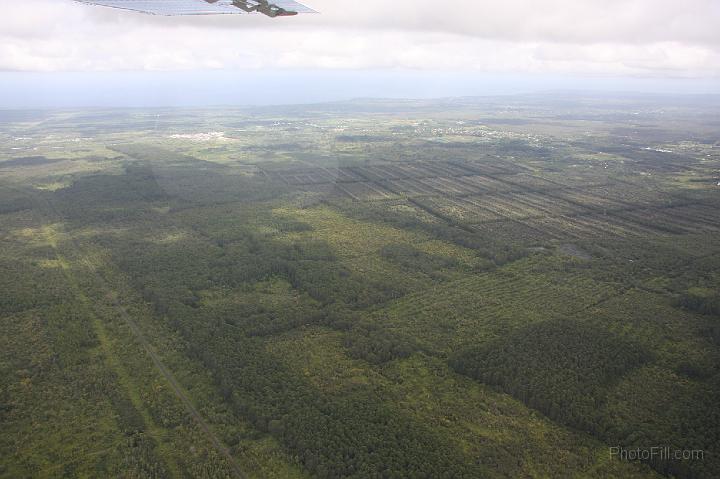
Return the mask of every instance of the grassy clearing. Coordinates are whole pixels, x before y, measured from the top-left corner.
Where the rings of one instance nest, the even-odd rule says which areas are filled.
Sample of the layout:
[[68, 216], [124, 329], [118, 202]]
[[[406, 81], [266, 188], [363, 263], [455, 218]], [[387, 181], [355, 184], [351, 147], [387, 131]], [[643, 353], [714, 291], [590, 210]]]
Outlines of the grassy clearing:
[[482, 463], [500, 469], [516, 477], [560, 477], [568, 470], [578, 471], [584, 477], [618, 477], [649, 478], [658, 476], [647, 468], [610, 461], [607, 446], [582, 434], [565, 429], [529, 409], [516, 400], [450, 371], [444, 362], [424, 355], [416, 355], [404, 360], [393, 361], [379, 368], [348, 357], [342, 345], [342, 333], [321, 328], [306, 328], [268, 341], [268, 351], [324, 393], [341, 396], [353, 394], [360, 390], [374, 390], [414, 420], [441, 432], [444, 437], [453, 438], [455, 446]]
[[420, 293], [411, 294], [391, 304], [383, 314], [388, 327], [411, 333], [422, 339], [424, 346], [432, 351], [449, 351], [462, 344], [488, 340], [502, 335], [519, 326], [575, 314], [616, 293], [619, 289], [617, 285], [595, 281], [585, 276], [580, 271], [564, 271], [565, 260], [557, 256], [535, 255], [491, 272], [474, 274], [462, 279], [439, 285]]
[[279, 208], [272, 211], [274, 215], [303, 222], [310, 226], [309, 231], [287, 233], [279, 236], [282, 240], [291, 241], [306, 239], [320, 240], [326, 242], [342, 264], [361, 275], [370, 279], [381, 279], [402, 287], [406, 291], [430, 288], [433, 283], [421, 271], [404, 269], [382, 257], [381, 252], [387, 245], [406, 244], [428, 254], [446, 257], [458, 263], [456, 268], [450, 268], [446, 271], [448, 279], [461, 277], [465, 274], [459, 269], [474, 269], [483, 267], [487, 264], [471, 250], [446, 242], [431, 238], [423, 234], [372, 222], [353, 219], [329, 207], [321, 206], [307, 209], [297, 209]]

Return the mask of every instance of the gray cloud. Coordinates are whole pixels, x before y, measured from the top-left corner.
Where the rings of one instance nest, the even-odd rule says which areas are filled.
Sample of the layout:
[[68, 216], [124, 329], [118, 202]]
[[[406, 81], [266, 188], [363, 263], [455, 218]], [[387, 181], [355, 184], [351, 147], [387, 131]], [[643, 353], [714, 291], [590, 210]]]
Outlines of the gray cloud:
[[425, 0], [313, 0], [306, 2], [323, 13], [273, 20], [254, 15], [192, 18], [156, 17], [82, 5], [65, 0], [3, 0], [0, 21], [0, 69], [18, 71], [91, 71], [291, 68], [364, 69], [418, 69], [646, 76], [720, 77], [720, 3], [716, 0], [574, 0], [506, 0], [494, 2], [471, 0], [441, 2]]

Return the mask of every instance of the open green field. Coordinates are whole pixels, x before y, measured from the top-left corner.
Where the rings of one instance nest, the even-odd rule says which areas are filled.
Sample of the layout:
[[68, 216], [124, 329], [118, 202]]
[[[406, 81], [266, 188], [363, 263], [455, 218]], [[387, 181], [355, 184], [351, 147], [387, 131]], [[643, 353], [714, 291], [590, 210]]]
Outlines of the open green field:
[[[715, 478], [720, 476], [720, 106], [718, 98], [558, 98], [533, 96], [439, 101], [362, 101], [312, 106], [175, 110], [0, 111], [0, 478], [661, 478]], [[696, 457], [631, 460], [611, 454], [611, 447], [692, 451]]]

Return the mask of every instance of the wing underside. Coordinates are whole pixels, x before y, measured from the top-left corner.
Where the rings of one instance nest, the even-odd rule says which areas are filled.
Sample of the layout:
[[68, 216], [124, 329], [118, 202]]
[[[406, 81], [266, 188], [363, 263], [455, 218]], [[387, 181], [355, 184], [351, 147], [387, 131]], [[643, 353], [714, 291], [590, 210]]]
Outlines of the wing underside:
[[[212, 3], [201, 0], [75, 0], [82, 3], [135, 11], [149, 14], [169, 16], [190, 15], [242, 14], [247, 12], [233, 5], [232, 0], [218, 0]], [[314, 13], [313, 10], [293, 0], [271, 0], [272, 4], [285, 10], [300, 13]]]

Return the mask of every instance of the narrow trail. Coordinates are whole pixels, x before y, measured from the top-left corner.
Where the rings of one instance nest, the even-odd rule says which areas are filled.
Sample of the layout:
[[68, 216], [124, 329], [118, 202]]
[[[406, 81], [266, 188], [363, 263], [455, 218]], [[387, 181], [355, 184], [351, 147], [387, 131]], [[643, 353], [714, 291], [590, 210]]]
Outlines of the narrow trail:
[[[114, 307], [125, 323], [130, 329], [135, 337], [145, 350], [150, 357], [155, 367], [158, 371], [166, 380], [177, 397], [183, 404], [186, 410], [194, 419], [200, 428], [206, 435], [213, 445], [227, 460], [229, 464], [239, 478], [245, 479], [247, 477], [242, 470], [228, 448], [209, 426], [192, 403], [190, 399], [172, 373], [164, 364], [140, 328], [124, 308], [120, 306]], [[107, 284], [103, 278], [103, 290]]]
[[[155, 368], [167, 382], [175, 395], [183, 405], [186, 411], [194, 420], [213, 446], [227, 461], [232, 470], [238, 479], [248, 479], [246, 475], [232, 454], [230, 450], [211, 428], [193, 404], [189, 397], [173, 374], [165, 365], [153, 346], [137, 323], [122, 305], [113, 304], [111, 306], [131, 331], [133, 335], [149, 356]], [[41, 205], [40, 211], [45, 211], [53, 219], [61, 220], [62, 216], [46, 198], [35, 196], [35, 200]], [[101, 274], [94, 271], [93, 275], [97, 285], [106, 293], [110, 293], [114, 291], [108, 282]], [[74, 237], [66, 231], [64, 231], [69, 243], [80, 258], [85, 258], [82, 248]], [[61, 257], [57, 249], [57, 244], [52, 244], [59, 258]], [[96, 315], [95, 308], [90, 304]], [[66, 274], [72, 274], [69, 270]]]

